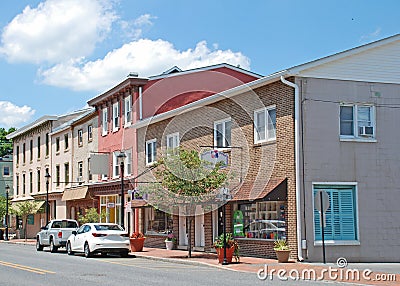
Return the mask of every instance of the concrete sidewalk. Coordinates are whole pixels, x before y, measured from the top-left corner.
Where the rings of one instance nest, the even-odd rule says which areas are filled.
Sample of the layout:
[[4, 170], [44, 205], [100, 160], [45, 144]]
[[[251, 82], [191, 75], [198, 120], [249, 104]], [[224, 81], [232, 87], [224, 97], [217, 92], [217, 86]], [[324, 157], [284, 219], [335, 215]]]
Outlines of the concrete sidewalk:
[[[320, 280], [349, 283], [354, 283], [360, 285], [400, 285], [400, 263], [352, 263], [343, 268], [339, 267], [335, 264], [310, 263], [291, 261], [288, 263], [280, 263], [276, 260], [272, 259], [248, 257], [240, 257], [240, 262], [233, 262], [228, 265], [222, 265], [218, 263], [217, 254], [200, 252], [192, 252], [192, 257], [188, 259], [188, 251], [184, 250], [170, 250], [154, 248], [145, 248], [140, 252], [132, 252], [131, 255], [139, 258], [156, 260], [182, 264], [199, 265], [234, 271], [253, 273], [261, 278], [271, 279], [271, 273], [276, 281], [278, 273], [291, 281], [296, 276], [302, 277], [308, 280]], [[35, 239], [13, 239], [9, 241], [0, 241], [6, 243], [11, 243], [31, 245], [35, 245]], [[266, 273], [269, 275], [267, 278]]]

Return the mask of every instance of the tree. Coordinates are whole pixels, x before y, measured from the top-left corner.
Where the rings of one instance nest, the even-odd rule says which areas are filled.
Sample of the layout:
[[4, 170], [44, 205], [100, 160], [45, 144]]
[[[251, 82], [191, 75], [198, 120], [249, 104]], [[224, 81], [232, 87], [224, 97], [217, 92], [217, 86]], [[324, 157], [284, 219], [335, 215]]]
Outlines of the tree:
[[[6, 198], [2, 196], [0, 196], [0, 218], [5, 218], [6, 212]], [[3, 227], [4, 225], [5, 219], [4, 221], [3, 219], [0, 223]], [[9, 200], [9, 206], [11, 205]]]
[[211, 205], [216, 204], [216, 196], [219, 189], [227, 183], [228, 173], [220, 169], [220, 163], [214, 166], [210, 163], [200, 159], [199, 153], [193, 150], [188, 151], [183, 149], [177, 148], [157, 161], [155, 167], [155, 177], [160, 182], [148, 185], [143, 191], [148, 195], [148, 202], [155, 207], [164, 211], [171, 213], [175, 213], [177, 207], [185, 210], [189, 220], [189, 226], [188, 245], [189, 257], [191, 257], [191, 246], [192, 242], [191, 231], [197, 205], [201, 205], [205, 208], [211, 210]]
[[10, 209], [11, 213], [16, 215], [22, 218], [23, 224], [23, 228], [24, 238], [26, 241], [26, 234], [27, 220], [29, 215], [32, 215], [37, 213], [39, 209], [40, 203], [41, 202], [35, 201], [24, 201], [22, 202], [14, 203]]
[[13, 128], [9, 128], [8, 131], [4, 128], [0, 128], [0, 157], [2, 157], [6, 155], [12, 154], [13, 150], [13, 145], [11, 140], [6, 139], [6, 136], [11, 133], [15, 131], [16, 129], [12, 127]]
[[88, 208], [90, 209], [85, 209], [85, 214], [83, 215], [79, 213], [78, 214], [78, 221], [80, 224], [91, 223], [96, 223], [100, 222], [100, 218], [104, 218], [105, 217], [105, 213], [103, 213], [100, 217], [100, 213], [99, 215], [97, 208]]

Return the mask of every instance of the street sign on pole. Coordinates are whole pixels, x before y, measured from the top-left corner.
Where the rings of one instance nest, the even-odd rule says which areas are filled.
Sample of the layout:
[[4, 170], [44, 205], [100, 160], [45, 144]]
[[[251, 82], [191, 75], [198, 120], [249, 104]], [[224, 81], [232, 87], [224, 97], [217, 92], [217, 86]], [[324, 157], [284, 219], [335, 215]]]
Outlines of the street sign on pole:
[[329, 203], [329, 197], [328, 193], [324, 190], [318, 190], [316, 193], [314, 200], [315, 207], [320, 213], [322, 240], [323, 259], [323, 263], [326, 264], [325, 245], [324, 231], [325, 223], [325, 218], [324, 214], [328, 209], [330, 204]]

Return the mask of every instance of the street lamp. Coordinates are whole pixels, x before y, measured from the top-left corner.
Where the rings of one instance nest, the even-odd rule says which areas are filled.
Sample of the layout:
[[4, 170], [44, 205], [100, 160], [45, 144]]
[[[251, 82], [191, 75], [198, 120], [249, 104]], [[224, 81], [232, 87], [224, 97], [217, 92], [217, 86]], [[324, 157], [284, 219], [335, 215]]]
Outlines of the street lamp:
[[8, 209], [9, 193], [10, 188], [8, 184], [7, 183], [5, 187], [6, 193], [6, 210], [5, 227], [5, 240], [8, 241], [8, 224], [9, 224], [8, 222], [9, 218]]
[[121, 152], [117, 155], [118, 160], [120, 163], [120, 168], [121, 186], [121, 213], [120, 220], [122, 228], [124, 228], [124, 209], [125, 205], [124, 188], [124, 161], [126, 157], [125, 153], [123, 151], [119, 151]]
[[230, 193], [229, 189], [224, 187], [220, 189], [220, 193], [217, 195], [217, 199], [223, 202], [223, 241], [224, 241], [223, 245], [224, 251], [224, 255], [222, 265], [227, 265], [229, 264], [226, 257], [226, 247], [227, 249], [226, 240], [226, 202], [231, 199], [232, 199], [232, 195]]
[[51, 176], [50, 175], [47, 170], [45, 175], [46, 181], [46, 225], [48, 225], [49, 221], [49, 181]]

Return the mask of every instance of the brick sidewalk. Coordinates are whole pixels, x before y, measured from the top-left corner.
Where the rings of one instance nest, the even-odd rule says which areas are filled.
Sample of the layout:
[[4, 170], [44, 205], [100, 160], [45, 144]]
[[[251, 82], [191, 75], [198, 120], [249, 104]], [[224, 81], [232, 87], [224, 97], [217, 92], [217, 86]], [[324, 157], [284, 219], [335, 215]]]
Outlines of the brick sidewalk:
[[[131, 255], [141, 258], [156, 260], [162, 260], [175, 263], [197, 265], [204, 265], [232, 271], [247, 272], [257, 274], [261, 276], [265, 275], [265, 271], [270, 274], [273, 273], [274, 277], [273, 279], [277, 280], [278, 271], [281, 271], [281, 276], [285, 276], [290, 280], [299, 273], [300, 275], [309, 273], [310, 271], [314, 271], [316, 277], [323, 277], [323, 280], [329, 281], [355, 283], [361, 285], [385, 285], [389, 286], [396, 285], [400, 285], [400, 274], [394, 274], [391, 277], [393, 281], [377, 281], [371, 280], [378, 275], [386, 275], [391, 273], [376, 272], [371, 269], [374, 272], [370, 275], [371, 281], [362, 277], [362, 270], [359, 271], [360, 275], [360, 279], [352, 279], [352, 268], [339, 268], [335, 266], [319, 265], [308, 263], [291, 261], [288, 263], [278, 263], [277, 260], [272, 259], [248, 257], [240, 257], [240, 262], [233, 262], [228, 265], [222, 265], [218, 263], [217, 254], [200, 252], [192, 252], [192, 257], [188, 259], [188, 251], [184, 250], [170, 250], [154, 248], [144, 248], [142, 252], [132, 252]], [[13, 239], [7, 242], [2, 240], [0, 242], [22, 244], [31, 245], [35, 245], [35, 239]], [[338, 277], [333, 279], [329, 271]], [[346, 280], [346, 272], [350, 276]], [[282, 273], [286, 270], [286, 274]], [[271, 279], [269, 277], [265, 279]]]

